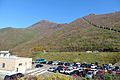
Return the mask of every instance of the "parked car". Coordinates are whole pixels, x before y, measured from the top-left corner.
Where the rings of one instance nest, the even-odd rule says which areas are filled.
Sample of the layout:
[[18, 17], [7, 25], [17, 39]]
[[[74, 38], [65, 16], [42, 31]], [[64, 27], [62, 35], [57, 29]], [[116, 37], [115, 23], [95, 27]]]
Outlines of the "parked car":
[[97, 66], [98, 65], [92, 64], [91, 68], [96, 68]]
[[72, 72], [72, 75], [82, 76], [81, 75], [80, 73], [79, 70], [75, 70]]
[[118, 66], [114, 66], [114, 70], [116, 71], [119, 71], [120, 69], [120, 67]]
[[91, 64], [86, 64], [86, 68], [90, 68], [94, 65]]
[[68, 62], [66, 62], [62, 65], [66, 66], [70, 66], [70, 63]]
[[109, 65], [107, 64], [103, 64], [102, 67], [103, 65], [103, 69], [108, 70], [109, 69]]
[[57, 69], [59, 73], [60, 71], [61, 70], [65, 67], [61, 66], [58, 66]]
[[63, 65], [65, 63], [61, 62], [58, 62], [57, 66], [58, 65]]
[[74, 73], [74, 69], [70, 68], [69, 67], [66, 71], [65, 69], [65, 74], [66, 74], [70, 75]]
[[92, 72], [93, 70], [93, 74], [96, 75], [98, 71], [97, 69], [91, 69]]
[[42, 58], [37, 58], [35, 61], [35, 63], [39, 63], [46, 64], [46, 60]]
[[16, 75], [6, 75], [4, 79], [5, 80], [17, 80], [17, 79]]
[[64, 74], [66, 69], [64, 68], [62, 68], [59, 72]]
[[120, 71], [116, 71], [116, 74], [120, 75]]
[[86, 63], [82, 63], [80, 67], [86, 68], [87, 66], [87, 64]]
[[84, 71], [80, 71], [79, 74], [81, 77], [85, 77], [86, 72]]
[[45, 63], [51, 65], [53, 62], [54, 61], [49, 61]]
[[89, 71], [87, 72], [85, 77], [88, 78], [93, 78], [93, 71]]
[[83, 68], [81, 67], [77, 69], [79, 70], [79, 72], [83, 71]]
[[25, 76], [21, 73], [18, 73], [16, 74], [18, 78]]
[[61, 61], [53, 61], [52, 65], [59, 65], [57, 64]]
[[24, 76], [22, 73], [15, 73], [13, 74], [9, 74], [5, 75], [4, 80], [18, 80], [16, 79]]
[[57, 72], [57, 67], [50, 67], [48, 70], [48, 71], [53, 72]]
[[70, 67], [68, 66], [63, 66], [64, 68], [62, 69], [66, 70]]
[[35, 68], [39, 68], [44, 66], [41, 64], [36, 64]]

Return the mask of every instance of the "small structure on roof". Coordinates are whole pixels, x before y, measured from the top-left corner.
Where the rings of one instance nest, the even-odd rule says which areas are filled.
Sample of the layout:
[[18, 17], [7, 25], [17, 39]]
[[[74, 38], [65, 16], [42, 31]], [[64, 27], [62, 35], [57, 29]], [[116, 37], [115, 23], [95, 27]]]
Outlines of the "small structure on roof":
[[10, 52], [8, 51], [0, 51], [0, 57], [9, 57], [10, 56]]

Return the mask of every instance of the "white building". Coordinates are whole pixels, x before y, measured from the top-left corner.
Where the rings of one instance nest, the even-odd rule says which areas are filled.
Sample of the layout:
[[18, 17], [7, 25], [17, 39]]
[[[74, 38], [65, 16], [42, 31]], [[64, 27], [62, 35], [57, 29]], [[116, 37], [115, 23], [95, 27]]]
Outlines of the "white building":
[[19, 57], [12, 55], [10, 55], [9, 51], [0, 51], [0, 72], [16, 72], [25, 73], [26, 71], [27, 70], [32, 68], [32, 58]]

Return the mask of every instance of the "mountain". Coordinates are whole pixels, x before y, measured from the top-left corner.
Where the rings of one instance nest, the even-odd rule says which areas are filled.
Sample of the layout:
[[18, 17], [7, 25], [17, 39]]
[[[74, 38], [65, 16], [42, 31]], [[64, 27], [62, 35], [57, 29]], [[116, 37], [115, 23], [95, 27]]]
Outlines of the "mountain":
[[69, 23], [63, 24], [58, 24], [47, 20], [43, 20], [32, 25], [27, 28], [23, 29], [8, 28], [0, 29], [0, 49], [3, 50], [10, 50], [15, 54], [26, 56], [30, 55], [32, 53], [33, 49], [36, 50], [36, 48], [39, 52], [40, 48], [45, 49], [48, 51], [84, 51], [89, 50], [108, 51], [120, 51], [120, 31], [119, 33], [120, 25], [120, 12], [114, 12], [114, 13], [98, 15], [94, 14], [91, 14], [87, 16], [80, 18], [76, 19], [76, 20]]
[[30, 26], [29, 28], [34, 29], [43, 29], [44, 30], [48, 28], [52, 28], [58, 25], [56, 24], [58, 23], [51, 22], [47, 20], [41, 20], [41, 21]]

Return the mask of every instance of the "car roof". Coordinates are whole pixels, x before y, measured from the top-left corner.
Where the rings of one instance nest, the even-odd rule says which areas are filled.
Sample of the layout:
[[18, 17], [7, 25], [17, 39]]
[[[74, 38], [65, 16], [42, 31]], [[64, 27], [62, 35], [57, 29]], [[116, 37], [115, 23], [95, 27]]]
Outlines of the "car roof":
[[94, 71], [87, 71], [92, 73]]
[[9, 76], [14, 75], [19, 73], [17, 72], [12, 72], [10, 73], [5, 74]]
[[49, 67], [52, 68], [57, 68], [55, 66], [51, 66], [53, 67]]

